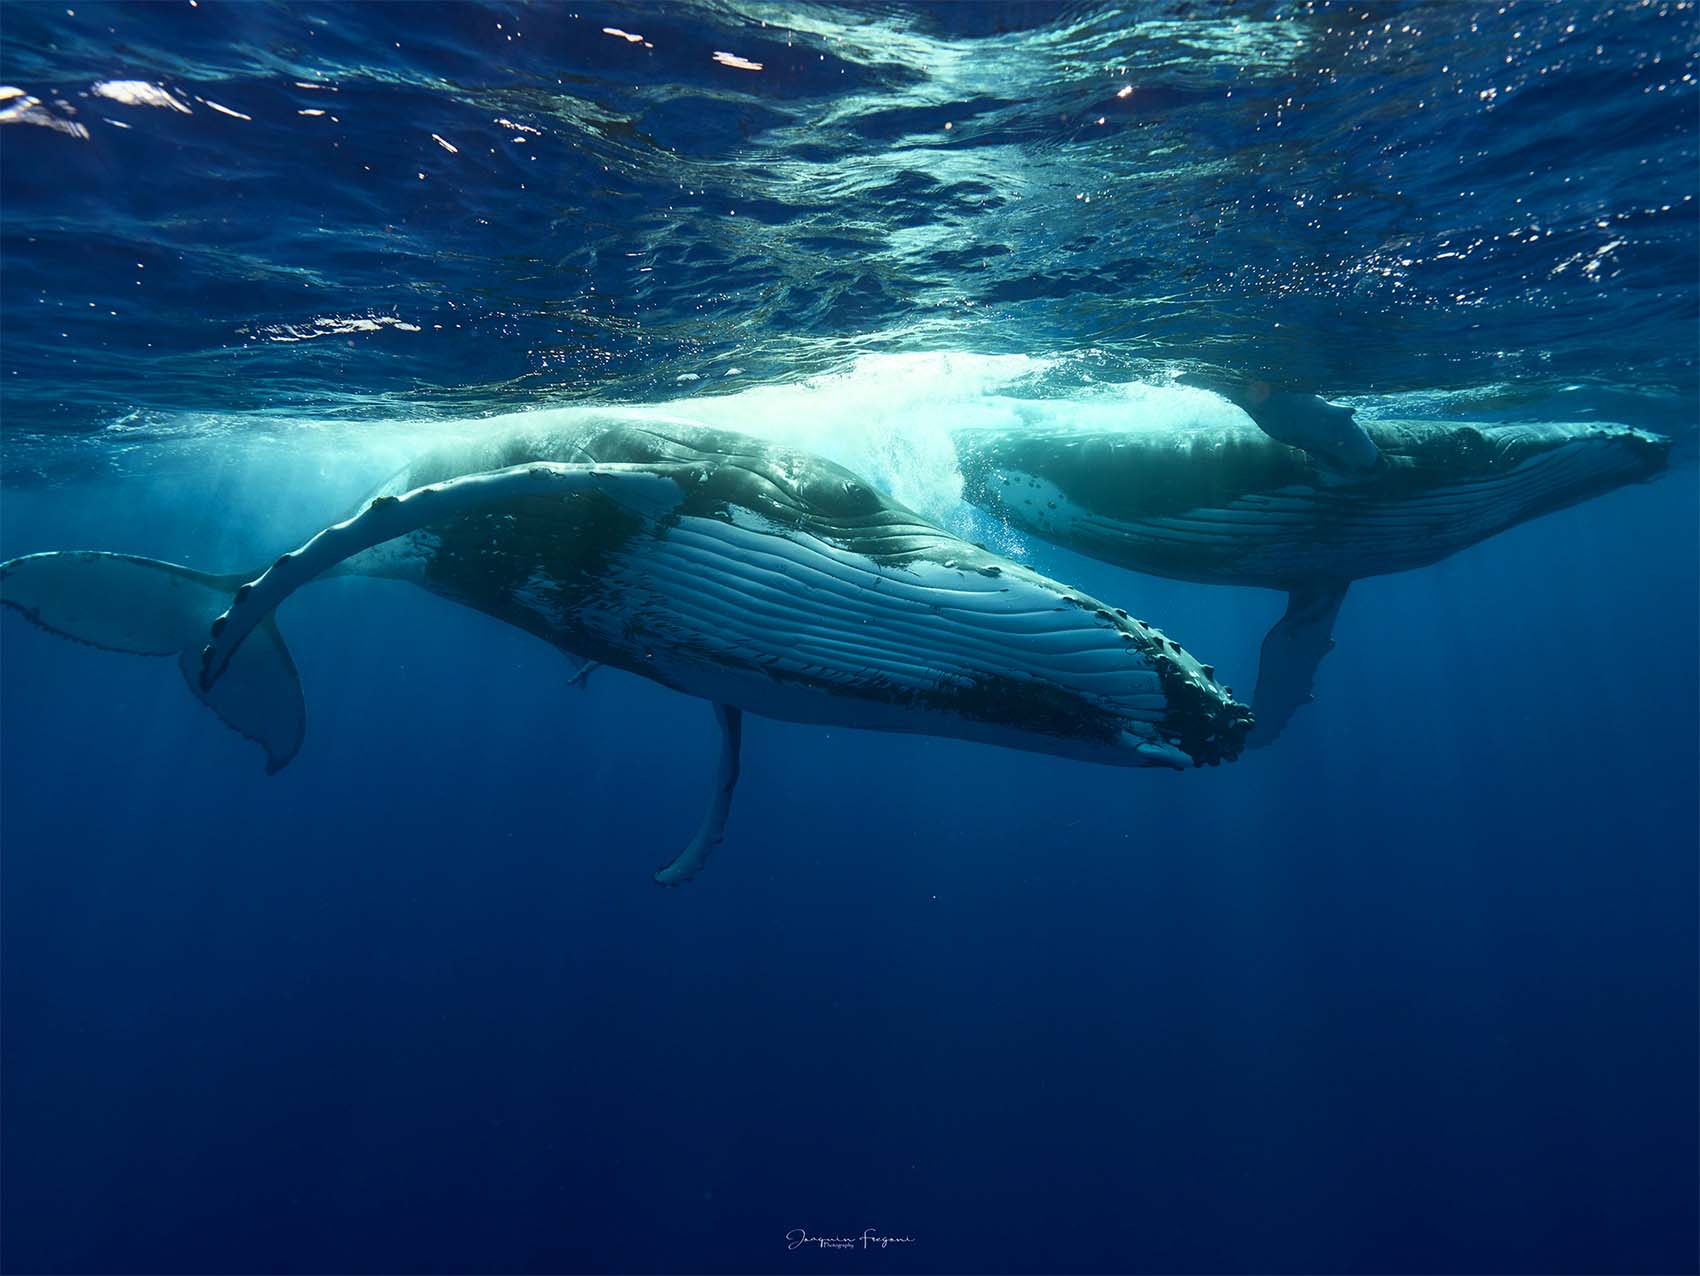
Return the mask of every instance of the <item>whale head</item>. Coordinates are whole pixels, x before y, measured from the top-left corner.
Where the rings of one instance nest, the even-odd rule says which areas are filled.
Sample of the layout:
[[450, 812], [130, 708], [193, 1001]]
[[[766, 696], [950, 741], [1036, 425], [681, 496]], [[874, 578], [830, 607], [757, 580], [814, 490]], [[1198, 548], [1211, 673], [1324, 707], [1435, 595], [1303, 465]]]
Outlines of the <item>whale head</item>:
[[1420, 502], [1425, 492], [1457, 505], [1465, 499], [1482, 510], [1476, 517], [1496, 531], [1539, 514], [1569, 506], [1619, 486], [1652, 478], [1668, 467], [1671, 439], [1628, 426], [1597, 422], [1563, 423], [1460, 424], [1386, 421], [1371, 427], [1387, 461], [1390, 488], [1409, 487], [1409, 498]]

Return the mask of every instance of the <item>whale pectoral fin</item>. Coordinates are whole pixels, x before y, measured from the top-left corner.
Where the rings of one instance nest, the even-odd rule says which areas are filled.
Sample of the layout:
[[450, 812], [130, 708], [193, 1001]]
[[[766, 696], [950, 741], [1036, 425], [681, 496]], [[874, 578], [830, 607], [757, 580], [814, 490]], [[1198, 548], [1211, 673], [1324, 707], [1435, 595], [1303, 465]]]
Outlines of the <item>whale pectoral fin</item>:
[[1320, 662], [1333, 647], [1331, 628], [1349, 587], [1349, 582], [1316, 582], [1289, 590], [1287, 611], [1269, 631], [1262, 644], [1258, 680], [1253, 699], [1254, 725], [1245, 742], [1248, 748], [1264, 747], [1273, 742], [1298, 708], [1312, 701], [1312, 684]]
[[1340, 470], [1357, 475], [1377, 468], [1380, 460], [1379, 449], [1364, 427], [1355, 421], [1355, 409], [1330, 403], [1314, 394], [1276, 391], [1268, 394], [1261, 403], [1248, 400], [1239, 404], [1261, 430], [1276, 441], [1304, 450], [1314, 463], [1325, 470]]
[[207, 626], [225, 605], [243, 577], [203, 573], [179, 565], [131, 555], [94, 551], [66, 551], [31, 555], [0, 564], [0, 601], [51, 633], [105, 650], [152, 656], [176, 656], [193, 693], [215, 711], [225, 723], [266, 749], [269, 774], [283, 767], [301, 746], [305, 725], [303, 697], [294, 664], [275, 624], [268, 619], [231, 665], [228, 675], [210, 692], [199, 687], [199, 660]]
[[1266, 435], [1280, 443], [1303, 450], [1323, 471], [1338, 470], [1355, 475], [1376, 469], [1380, 462], [1379, 449], [1366, 430], [1354, 420], [1354, 409], [1328, 402], [1319, 396], [1302, 390], [1285, 389], [1257, 378], [1196, 372], [1180, 375], [1177, 383], [1204, 389], [1220, 395], [1241, 408]]
[[714, 707], [721, 734], [720, 751], [713, 797], [691, 842], [679, 855], [654, 873], [654, 880], [662, 885], [675, 886], [692, 879], [703, 866], [712, 850], [722, 841], [740, 768], [742, 710], [736, 707], [717, 703]]
[[573, 672], [567, 683], [568, 686], [576, 686], [582, 689], [587, 685], [589, 676], [596, 670], [602, 667], [602, 662], [569, 656], [569, 660], [574, 664]]

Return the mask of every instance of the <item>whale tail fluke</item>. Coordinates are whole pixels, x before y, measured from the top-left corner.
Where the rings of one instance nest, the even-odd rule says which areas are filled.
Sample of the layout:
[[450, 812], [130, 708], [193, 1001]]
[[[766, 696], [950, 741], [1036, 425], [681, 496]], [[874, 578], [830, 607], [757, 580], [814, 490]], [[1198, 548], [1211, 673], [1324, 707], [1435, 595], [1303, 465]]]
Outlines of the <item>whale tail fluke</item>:
[[162, 657], [176, 657], [191, 691], [229, 726], [265, 748], [268, 774], [284, 767], [299, 749], [305, 730], [304, 702], [296, 669], [274, 621], [268, 618], [233, 660], [224, 677], [209, 690], [200, 685], [200, 656], [209, 624], [228, 606], [231, 596], [248, 578], [246, 574], [218, 575], [138, 556], [94, 551], [65, 551], [29, 555], [0, 564], [0, 601], [51, 633], [105, 650]]

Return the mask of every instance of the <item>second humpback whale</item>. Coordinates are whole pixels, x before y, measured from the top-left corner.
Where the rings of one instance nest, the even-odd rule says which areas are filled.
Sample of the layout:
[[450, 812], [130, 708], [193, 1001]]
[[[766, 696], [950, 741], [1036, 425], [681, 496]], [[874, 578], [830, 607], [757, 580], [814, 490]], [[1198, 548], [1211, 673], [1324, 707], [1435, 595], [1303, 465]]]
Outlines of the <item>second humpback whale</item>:
[[[1352, 580], [1429, 565], [1520, 523], [1658, 473], [1665, 467], [1670, 440], [1629, 427], [1598, 424], [1458, 424], [1430, 421], [1350, 422], [1350, 412], [1289, 395], [1295, 429], [1272, 429], [1268, 419], [1236, 425], [1155, 426], [1132, 423], [1123, 428], [1025, 427], [1019, 430], [960, 430], [955, 435], [967, 499], [1010, 524], [1093, 557], [1146, 573], [1195, 582], [1261, 586], [1287, 592], [1289, 607], [1263, 641], [1249, 746], [1268, 744], [1310, 695], [1316, 666], [1332, 646], [1332, 625]], [[1318, 407], [1344, 415], [1337, 421], [1324, 417]]]
[[608, 413], [563, 426], [516, 431], [420, 457], [341, 521], [255, 575], [218, 576], [135, 556], [83, 550], [35, 554], [0, 564], [0, 600], [46, 629], [105, 649], [176, 657], [190, 688], [235, 728], [264, 746], [273, 771], [293, 757], [305, 733], [302, 692], [274, 612], [295, 589], [330, 572], [400, 578], [537, 635], [576, 658], [621, 668], [715, 703], [722, 749], [713, 800], [688, 848], [655, 874], [666, 885], [689, 879], [722, 837], [737, 775], [743, 715], [949, 736], [1118, 765], [1188, 767], [1237, 756], [1251, 717], [1199, 662], [1151, 626], [931, 525], [832, 462], [735, 433], [649, 416]]

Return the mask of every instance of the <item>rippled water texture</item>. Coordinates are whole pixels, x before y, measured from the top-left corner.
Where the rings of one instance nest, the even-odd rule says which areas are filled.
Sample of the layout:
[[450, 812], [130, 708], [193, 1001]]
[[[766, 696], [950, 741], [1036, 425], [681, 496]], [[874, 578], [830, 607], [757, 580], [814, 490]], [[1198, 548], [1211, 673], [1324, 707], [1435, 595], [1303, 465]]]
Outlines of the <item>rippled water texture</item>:
[[580, 5], [6, 5], [1, 20], [5, 427], [13, 481], [166, 434], [252, 427], [246, 411], [361, 418], [482, 413], [585, 398], [650, 400], [841, 370], [862, 354], [957, 349], [1048, 358], [1058, 394], [1092, 381], [1160, 380], [1197, 364], [1251, 371], [1336, 396], [1426, 396], [1482, 414], [1570, 395], [1566, 409], [1666, 428], [1690, 415], [1696, 388], [1696, 13], [1692, 2], [1473, 5], [1409, 5]]

